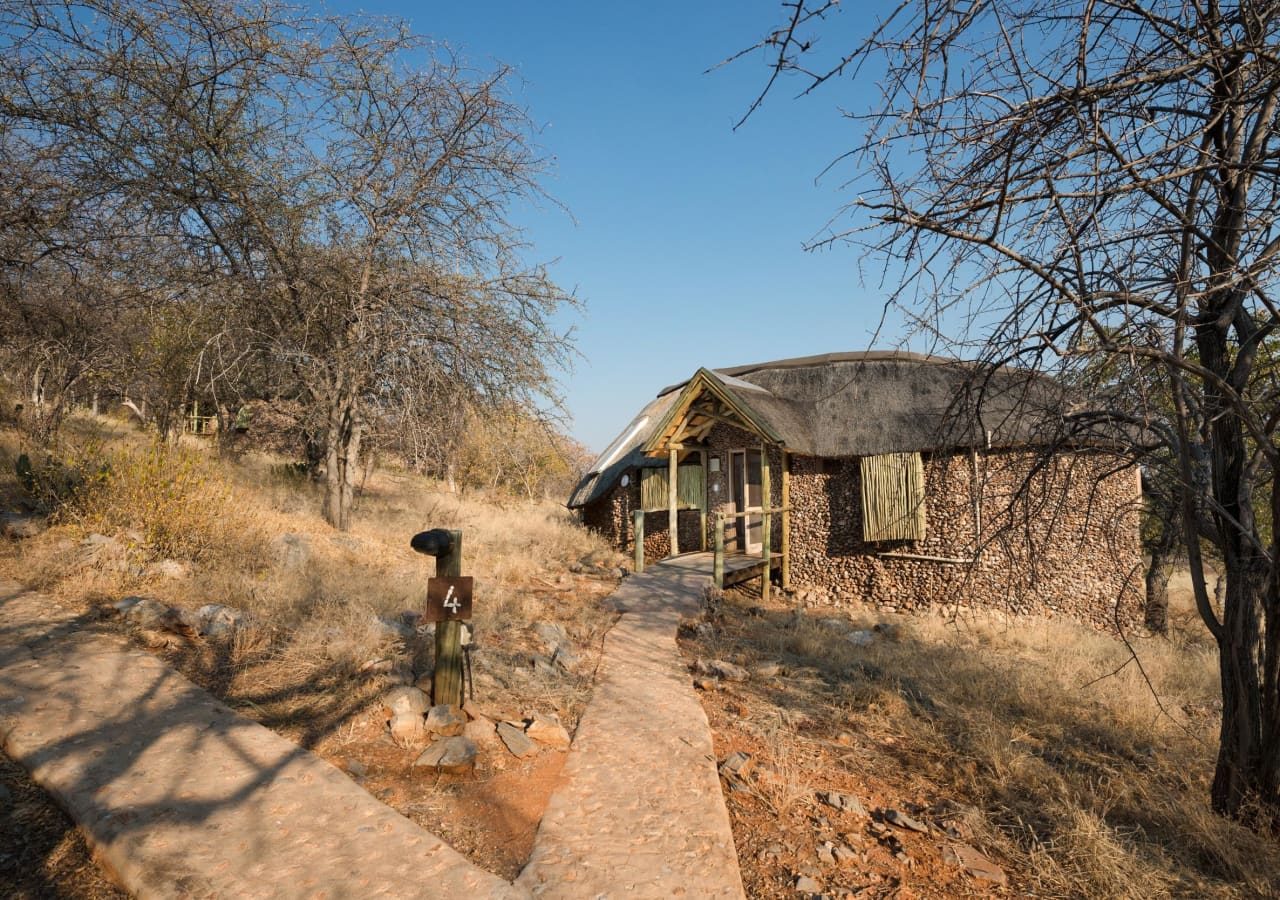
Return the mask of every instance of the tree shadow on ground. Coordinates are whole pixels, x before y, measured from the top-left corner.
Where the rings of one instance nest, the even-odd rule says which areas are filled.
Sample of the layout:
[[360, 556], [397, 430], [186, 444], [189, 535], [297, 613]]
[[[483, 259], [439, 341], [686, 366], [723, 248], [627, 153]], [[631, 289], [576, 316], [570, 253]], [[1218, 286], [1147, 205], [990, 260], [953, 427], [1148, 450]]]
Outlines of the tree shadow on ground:
[[[378, 805], [346, 775], [238, 713], [158, 659], [102, 635], [98, 618], [59, 611], [35, 594], [11, 590], [0, 594], [0, 729], [5, 751], [57, 796], [96, 846], [149, 847], [150, 861], [165, 860], [174, 891], [204, 891], [197, 881], [184, 881], [185, 853], [233, 852], [232, 866], [271, 866], [282, 834], [333, 819], [315, 835], [345, 854], [356, 835], [340, 836], [344, 809], [354, 809], [371, 831], [401, 828], [399, 813]], [[368, 692], [334, 691], [323, 702], [314, 699], [330, 685], [350, 684], [349, 666], [335, 662], [311, 670], [306, 678], [283, 686], [231, 689], [231, 701], [267, 709], [305, 695], [311, 698], [300, 740], [309, 747], [349, 722], [367, 704]], [[230, 644], [177, 649], [175, 662], [193, 670], [214, 689], [231, 686], [237, 662]], [[219, 836], [228, 821], [223, 814], [240, 808], [253, 812], [235, 819], [238, 834]], [[161, 828], [187, 835], [167, 850], [155, 832]], [[207, 771], [182, 770], [192, 757], [211, 761]], [[311, 796], [315, 807], [285, 808]]]

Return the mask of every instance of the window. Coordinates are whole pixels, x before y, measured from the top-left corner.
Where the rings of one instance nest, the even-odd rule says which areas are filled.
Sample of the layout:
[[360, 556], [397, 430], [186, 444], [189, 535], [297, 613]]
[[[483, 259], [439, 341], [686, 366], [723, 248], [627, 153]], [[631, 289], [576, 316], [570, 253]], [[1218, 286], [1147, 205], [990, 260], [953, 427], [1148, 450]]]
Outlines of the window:
[[860, 459], [863, 526], [863, 539], [868, 542], [906, 540], [924, 540], [926, 532], [926, 520], [923, 465], [920, 453], [890, 453]]

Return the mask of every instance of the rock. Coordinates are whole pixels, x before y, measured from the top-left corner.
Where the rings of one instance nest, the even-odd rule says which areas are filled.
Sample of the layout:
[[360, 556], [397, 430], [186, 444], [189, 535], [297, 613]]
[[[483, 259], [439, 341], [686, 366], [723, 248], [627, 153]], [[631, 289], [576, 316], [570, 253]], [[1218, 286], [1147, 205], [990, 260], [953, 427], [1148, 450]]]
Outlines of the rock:
[[833, 865], [835, 862], [834, 850], [835, 846], [832, 842], [828, 841], [818, 847], [817, 851], [817, 855], [819, 862], [825, 865]]
[[468, 722], [463, 731], [463, 736], [480, 746], [492, 746], [498, 742], [498, 737], [494, 722], [482, 717]]
[[219, 604], [208, 604], [200, 608], [195, 615], [196, 628], [203, 635], [213, 637], [223, 637], [250, 624], [250, 617], [243, 611]]
[[872, 631], [864, 630], [856, 630], [845, 635], [845, 639], [855, 646], [866, 646], [871, 644], [875, 640], [875, 635]]
[[535, 713], [525, 730], [526, 735], [534, 741], [557, 750], [567, 750], [571, 743], [571, 739], [567, 731], [559, 721], [557, 717]]
[[363, 777], [367, 775], [368, 771], [368, 766], [364, 763], [355, 759], [347, 759], [344, 764], [345, 770], [352, 775], [358, 777]]
[[861, 862], [861, 856], [846, 845], [836, 845], [832, 851], [835, 861], [842, 865], [847, 865]]
[[490, 720], [488, 714], [472, 699], [464, 699], [462, 710], [470, 720]]
[[1000, 885], [1007, 884], [1007, 877], [1002, 868], [973, 847], [966, 844], [948, 844], [943, 849], [943, 861], [960, 866], [972, 877]]
[[448, 774], [462, 774], [474, 768], [477, 751], [476, 744], [464, 736], [452, 736], [434, 742], [414, 763], [414, 767], [429, 767]]
[[568, 643], [569, 637], [563, 626], [557, 623], [544, 621], [536, 623], [532, 628], [549, 652], [553, 652], [558, 645]]
[[165, 628], [179, 623], [179, 617], [176, 611], [167, 604], [154, 598], [142, 596], [124, 599], [137, 601], [130, 604], [124, 612], [124, 619], [134, 625], [141, 628]]
[[559, 674], [559, 670], [552, 660], [547, 657], [540, 654], [533, 654], [530, 659], [531, 666], [535, 674], [544, 675], [555, 675]]
[[928, 826], [897, 810], [893, 809], [889, 809], [884, 812], [883, 816], [885, 821], [897, 827], [922, 833], [928, 833], [929, 829]]
[[794, 887], [796, 891], [805, 894], [816, 894], [821, 892], [821, 886], [813, 877], [802, 875], [795, 878]]
[[697, 659], [694, 664], [694, 669], [698, 674], [715, 676], [725, 681], [734, 682], [746, 682], [751, 674], [743, 667], [721, 660], [709, 660]]
[[769, 662], [755, 665], [751, 670], [754, 675], [761, 678], [768, 679], [778, 677], [784, 674], [784, 668], [780, 663], [774, 662]]
[[570, 671], [578, 665], [580, 660], [573, 647], [565, 628], [557, 623], [543, 621], [534, 625], [533, 630], [541, 641], [545, 649], [550, 655], [549, 663]]
[[427, 738], [427, 734], [423, 718], [420, 714], [411, 714], [399, 714], [392, 718], [390, 724], [390, 732], [395, 743], [402, 747], [410, 748], [423, 744]]
[[467, 723], [467, 718], [460, 708], [444, 704], [430, 706], [424, 728], [430, 734], [436, 736], [454, 736], [461, 735]]
[[415, 630], [398, 619], [388, 619], [374, 614], [369, 620], [371, 628], [382, 640], [409, 640], [415, 636]]
[[727, 777], [734, 777], [745, 778], [754, 766], [754, 760], [751, 755], [742, 751], [736, 751], [724, 759], [719, 766], [720, 774]]
[[47, 530], [47, 520], [42, 517], [15, 512], [0, 513], [0, 536], [14, 540], [20, 540], [32, 538]]
[[309, 560], [311, 555], [311, 548], [308, 539], [303, 535], [288, 533], [283, 533], [274, 538], [271, 542], [272, 550], [278, 563], [286, 568], [296, 568], [301, 566]]
[[118, 600], [112, 604], [112, 609], [118, 614], [124, 615], [136, 605], [144, 599], [142, 596], [127, 596]]
[[144, 577], [151, 577], [177, 580], [187, 578], [190, 573], [189, 565], [181, 561], [170, 559], [164, 559], [147, 566], [144, 571]]
[[383, 698], [383, 705], [391, 711], [391, 716], [406, 714], [424, 715], [431, 707], [429, 699], [424, 692], [415, 687], [399, 686], [390, 690]]
[[851, 812], [864, 817], [868, 815], [865, 808], [858, 798], [853, 796], [834, 791], [826, 791], [816, 794], [819, 800], [829, 806], [842, 811]]
[[499, 737], [511, 753], [518, 758], [524, 758], [533, 754], [537, 749], [535, 744], [525, 733], [522, 729], [508, 722], [502, 722], [497, 725], [496, 730]]

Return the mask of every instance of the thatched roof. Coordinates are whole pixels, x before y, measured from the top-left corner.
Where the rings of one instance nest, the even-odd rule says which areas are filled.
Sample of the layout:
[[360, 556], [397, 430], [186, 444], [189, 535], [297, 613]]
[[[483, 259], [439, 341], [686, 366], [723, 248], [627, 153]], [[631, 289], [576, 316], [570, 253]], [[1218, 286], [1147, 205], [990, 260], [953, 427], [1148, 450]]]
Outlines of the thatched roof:
[[627, 468], [664, 463], [643, 453], [662, 423], [679, 414], [691, 391], [710, 388], [723, 393], [791, 453], [819, 457], [856, 457], [893, 452], [926, 451], [971, 447], [1007, 447], [1037, 442], [1037, 436], [1059, 419], [1063, 395], [1054, 383], [1043, 376], [1012, 369], [993, 369], [968, 362], [909, 353], [872, 351], [804, 357], [701, 372], [694, 379], [664, 388], [607, 449], [572, 494], [568, 506], [580, 507], [603, 495]]

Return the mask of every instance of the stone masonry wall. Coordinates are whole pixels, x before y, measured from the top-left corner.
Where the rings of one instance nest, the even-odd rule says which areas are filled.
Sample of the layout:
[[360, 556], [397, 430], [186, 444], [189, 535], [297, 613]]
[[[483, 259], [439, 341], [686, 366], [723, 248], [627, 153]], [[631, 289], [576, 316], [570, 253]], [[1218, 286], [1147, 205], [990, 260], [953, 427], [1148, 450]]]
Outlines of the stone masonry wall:
[[[1033, 451], [946, 452], [925, 457], [927, 537], [921, 541], [863, 543], [859, 460], [791, 457], [791, 585], [833, 605], [860, 601], [899, 611], [934, 609], [949, 613], [969, 607], [1048, 615], [1061, 614], [1105, 628], [1140, 620], [1142, 581], [1138, 515], [1141, 498], [1137, 471], [1105, 453], [1061, 453], [1045, 465]], [[705, 440], [708, 458], [719, 458], [719, 472], [708, 472], [707, 548], [713, 547], [716, 510], [731, 514], [729, 451], [760, 447], [758, 437], [740, 429], [717, 424]], [[633, 544], [631, 511], [639, 504], [639, 479], [632, 470], [628, 487], [617, 486], [583, 511], [583, 522], [630, 555]], [[661, 561], [669, 551], [667, 512], [645, 514], [645, 561]], [[700, 518], [696, 509], [679, 512], [681, 549], [697, 549]], [[770, 451], [771, 503], [781, 506], [782, 452]], [[726, 548], [735, 549], [736, 523], [726, 517]], [[772, 546], [780, 549], [780, 522], [774, 519]], [[897, 559], [884, 554], [911, 554], [935, 559]]]
[[[634, 554], [634, 537], [633, 512], [640, 504], [639, 472], [633, 469], [627, 472], [629, 483], [624, 488], [619, 481], [602, 497], [582, 509], [582, 520], [585, 525], [601, 534], [610, 544], [629, 555]], [[662, 511], [645, 513], [644, 526], [645, 562], [650, 563], [664, 559], [670, 552], [669, 523], [668, 511]], [[682, 510], [678, 512], [679, 545], [682, 550], [698, 549], [701, 517], [699, 510]]]
[[[1088, 452], [1060, 454], [1038, 468], [1039, 456], [1029, 451], [941, 453], [925, 460], [927, 535], [922, 541], [864, 543], [862, 537], [859, 460], [792, 459], [791, 502], [794, 507], [790, 566], [793, 587], [815, 587], [833, 604], [855, 600], [903, 611], [937, 608], [947, 613], [965, 607], [985, 607], [1017, 613], [1062, 614], [1102, 627], [1113, 627], [1117, 615], [1126, 624], [1140, 617], [1142, 578], [1138, 523], [1140, 489], [1136, 468], [1121, 465], [1113, 455]], [[930, 560], [885, 557], [886, 552], [937, 558]]]

